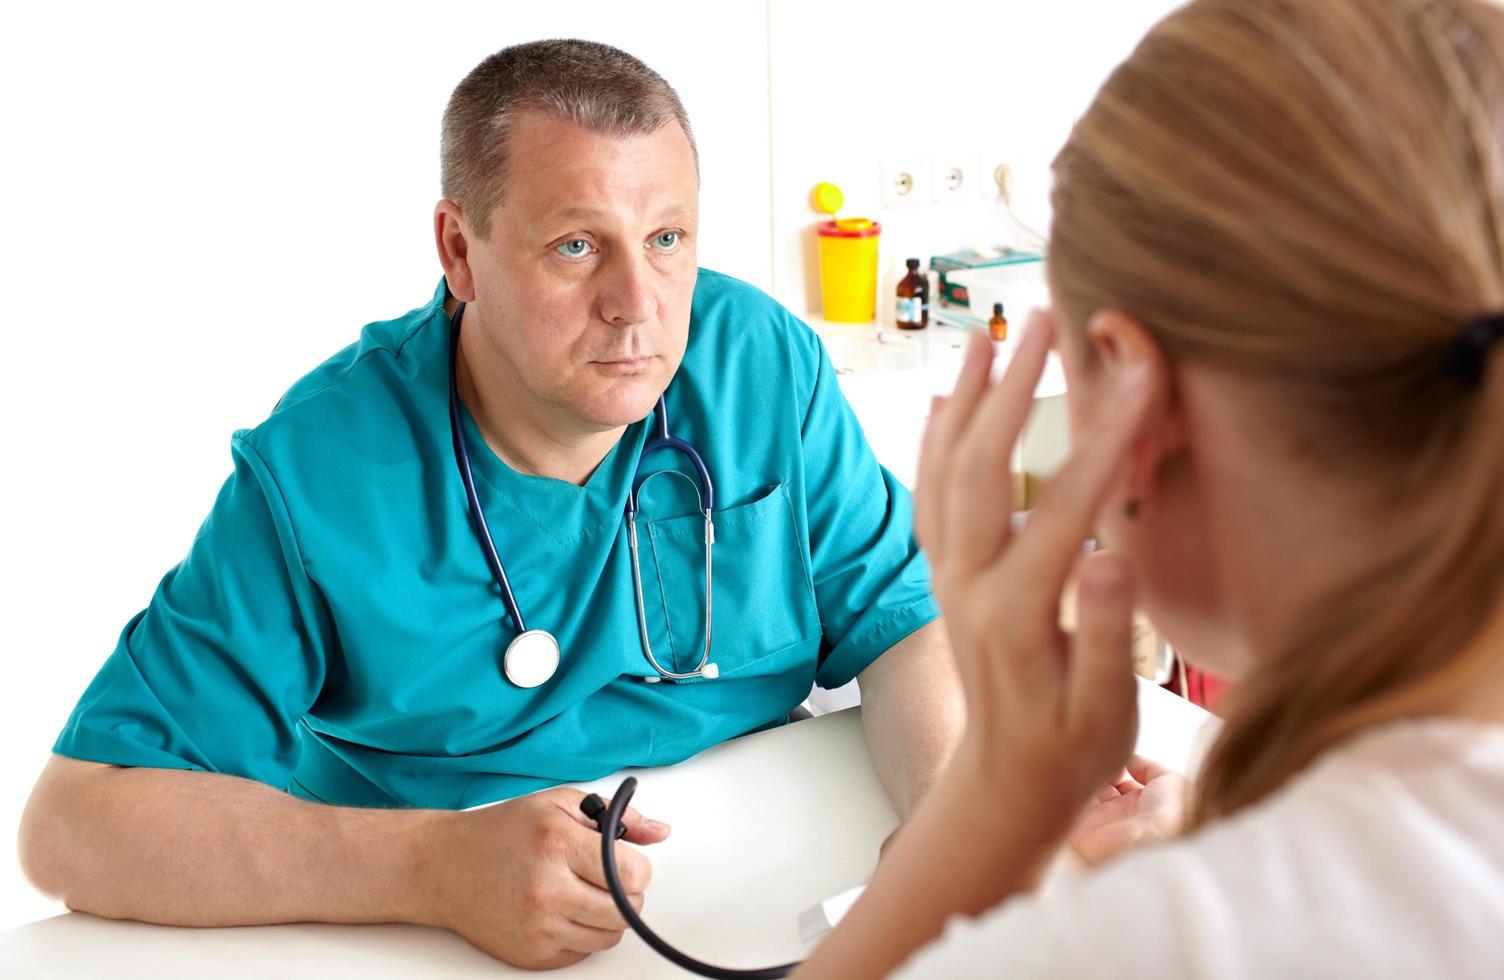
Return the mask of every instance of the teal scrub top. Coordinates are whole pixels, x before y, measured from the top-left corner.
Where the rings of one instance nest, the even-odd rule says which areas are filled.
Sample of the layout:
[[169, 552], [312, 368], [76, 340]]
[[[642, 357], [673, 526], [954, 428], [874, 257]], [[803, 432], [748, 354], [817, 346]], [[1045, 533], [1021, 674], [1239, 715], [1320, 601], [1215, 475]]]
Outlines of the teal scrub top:
[[[848, 682], [893, 644], [937, 616], [926, 562], [914, 542], [910, 494], [876, 461], [816, 334], [754, 286], [702, 269], [695, 289], [686, 355], [665, 395], [672, 433], [700, 450], [717, 488], [712, 652], [719, 679], [657, 684], [641, 645], [624, 516], [625, 501], [652, 417], [632, 425], [583, 486], [515, 472], [490, 451], [467, 412], [463, 417], [480, 500], [525, 621], [555, 633], [563, 650], [558, 672], [540, 688], [520, 689], [505, 680], [499, 661], [514, 632], [471, 526], [448, 425], [449, 331], [443, 281], [427, 305], [395, 320], [369, 324], [359, 339], [292, 386], [263, 424], [232, 436], [233, 470], [184, 560], [161, 581], [148, 607], [130, 621], [53, 746], [58, 754], [117, 765], [202, 770], [247, 777], [310, 799], [343, 805], [462, 808], [564, 782], [596, 779], [625, 767], [674, 764], [728, 738], [781, 723], [815, 683], [830, 689]], [[704, 538], [690, 483], [662, 476], [643, 490], [639, 528], [645, 619], [655, 654], [668, 670], [690, 671], [699, 663], [704, 631]], [[681, 454], [660, 451], [644, 460], [643, 472], [687, 466]]]

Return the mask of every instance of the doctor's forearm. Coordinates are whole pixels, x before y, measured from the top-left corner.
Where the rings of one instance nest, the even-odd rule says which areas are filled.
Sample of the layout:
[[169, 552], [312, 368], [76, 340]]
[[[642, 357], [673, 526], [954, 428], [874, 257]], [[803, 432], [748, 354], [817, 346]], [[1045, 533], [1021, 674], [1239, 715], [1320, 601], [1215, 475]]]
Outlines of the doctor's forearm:
[[318, 805], [300, 800], [253, 781], [202, 772], [107, 767], [54, 756], [22, 817], [21, 863], [37, 887], [61, 898], [69, 908], [102, 916], [190, 926], [245, 925], [303, 921], [358, 923], [424, 920], [419, 888], [420, 838], [436, 811], [369, 810]]
[[942, 620], [935, 620], [899, 641], [859, 675], [864, 730], [874, 765], [901, 817], [906, 820], [949, 759], [964, 728], [964, 703], [958, 676]]

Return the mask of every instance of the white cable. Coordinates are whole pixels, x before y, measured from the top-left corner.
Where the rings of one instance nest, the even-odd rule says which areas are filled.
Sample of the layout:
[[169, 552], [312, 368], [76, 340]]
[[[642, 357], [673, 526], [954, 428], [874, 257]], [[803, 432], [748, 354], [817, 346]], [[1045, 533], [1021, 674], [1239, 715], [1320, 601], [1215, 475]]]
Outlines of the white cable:
[[1020, 219], [1014, 211], [1011, 205], [1013, 172], [1008, 164], [1001, 164], [994, 170], [994, 178], [1006, 213], [1016, 228], [1034, 239], [1037, 246], [1042, 249], [1047, 245], [1047, 238]]

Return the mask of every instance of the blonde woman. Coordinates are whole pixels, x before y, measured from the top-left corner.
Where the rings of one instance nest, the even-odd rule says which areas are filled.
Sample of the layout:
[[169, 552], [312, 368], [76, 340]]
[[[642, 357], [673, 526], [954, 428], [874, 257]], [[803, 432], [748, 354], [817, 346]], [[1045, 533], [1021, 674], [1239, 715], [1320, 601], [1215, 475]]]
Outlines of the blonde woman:
[[[953, 396], [935, 412], [921, 458], [918, 525], [968, 690], [968, 731], [952, 765], [894, 843], [863, 898], [800, 973], [807, 976], [1020, 977], [1504, 977], [1504, 277], [1504, 12], [1477, 0], [1197, 0], [1160, 23], [1107, 82], [1057, 158], [1050, 268], [1055, 314], [1033, 322], [1001, 383], [988, 385], [989, 347], [971, 349]], [[1131, 851], [1043, 896], [1029, 894], [1040, 871], [1098, 788], [1123, 768], [1134, 738], [1134, 687], [1128, 672], [1129, 613], [1143, 607], [1179, 651], [1238, 680], [1179, 836]], [[1067, 368], [1076, 450], [1025, 531], [1012, 536], [998, 489], [1050, 343]], [[1079, 628], [1070, 636], [1056, 629], [1059, 590], [1080, 573]], [[1109, 547], [1078, 564], [1079, 545], [1093, 530]]]

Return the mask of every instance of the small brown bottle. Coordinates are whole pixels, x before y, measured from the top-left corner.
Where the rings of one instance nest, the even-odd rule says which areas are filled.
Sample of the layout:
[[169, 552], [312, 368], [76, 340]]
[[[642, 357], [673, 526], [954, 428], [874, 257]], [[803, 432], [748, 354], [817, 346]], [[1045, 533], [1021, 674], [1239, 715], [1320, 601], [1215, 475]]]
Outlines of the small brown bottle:
[[993, 314], [988, 323], [988, 328], [991, 339], [995, 341], [1006, 341], [1008, 331], [1008, 322], [1004, 315], [1004, 307], [1002, 303], [993, 303]]
[[929, 309], [928, 280], [917, 271], [920, 265], [918, 258], [909, 258], [906, 262], [908, 271], [904, 278], [898, 283], [896, 291], [897, 298], [895, 310], [896, 325], [902, 329], [921, 329], [927, 326]]

